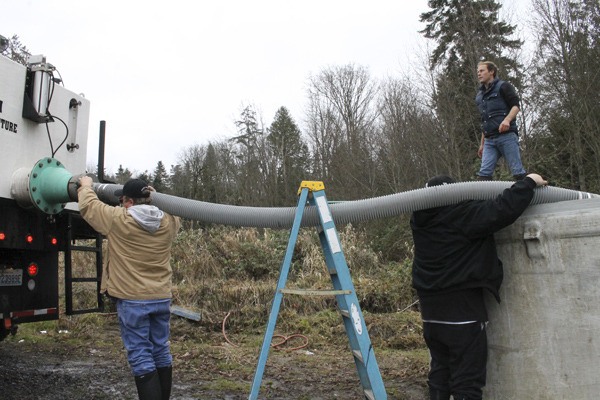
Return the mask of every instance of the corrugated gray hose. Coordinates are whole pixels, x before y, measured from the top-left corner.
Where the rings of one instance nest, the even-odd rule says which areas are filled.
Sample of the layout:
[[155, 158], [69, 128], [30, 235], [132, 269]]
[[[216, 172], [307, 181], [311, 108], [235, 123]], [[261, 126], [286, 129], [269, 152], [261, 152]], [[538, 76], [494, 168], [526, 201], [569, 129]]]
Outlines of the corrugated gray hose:
[[[514, 182], [496, 181], [477, 181], [451, 184], [419, 189], [378, 197], [330, 204], [330, 210], [337, 225], [390, 217], [423, 209], [454, 204], [467, 200], [479, 200], [494, 199], [505, 189], [511, 186]], [[255, 207], [224, 205], [199, 201], [153, 192], [152, 203], [165, 212], [184, 218], [209, 223], [246, 227], [259, 227], [279, 229], [291, 228], [297, 207]], [[600, 198], [600, 195], [555, 187], [537, 187], [531, 205], [581, 199]], [[103, 202], [116, 205], [117, 199], [114, 195], [114, 190], [122, 188], [122, 185], [94, 183], [93, 188]], [[318, 216], [315, 207], [307, 205], [302, 218], [302, 226], [315, 226], [319, 224]]]

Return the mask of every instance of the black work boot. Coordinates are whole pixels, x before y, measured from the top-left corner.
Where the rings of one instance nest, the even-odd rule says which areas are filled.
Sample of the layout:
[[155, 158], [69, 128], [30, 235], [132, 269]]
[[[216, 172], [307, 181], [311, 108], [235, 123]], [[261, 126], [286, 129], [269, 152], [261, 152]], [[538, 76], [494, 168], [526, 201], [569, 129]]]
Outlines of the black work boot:
[[139, 376], [135, 376], [135, 381], [138, 393], [139, 400], [161, 400], [161, 386], [158, 374], [156, 370], [149, 373]]
[[157, 368], [158, 375], [160, 383], [162, 396], [160, 400], [169, 400], [171, 392], [172, 382], [172, 366]]
[[450, 400], [450, 393], [448, 392], [436, 389], [429, 387], [429, 392], [430, 400]]
[[490, 176], [477, 176], [477, 180], [484, 181], [491, 181], [494, 179]]
[[516, 181], [522, 180], [527, 176], [526, 172], [525, 174], [513, 175], [513, 177], [515, 180]]

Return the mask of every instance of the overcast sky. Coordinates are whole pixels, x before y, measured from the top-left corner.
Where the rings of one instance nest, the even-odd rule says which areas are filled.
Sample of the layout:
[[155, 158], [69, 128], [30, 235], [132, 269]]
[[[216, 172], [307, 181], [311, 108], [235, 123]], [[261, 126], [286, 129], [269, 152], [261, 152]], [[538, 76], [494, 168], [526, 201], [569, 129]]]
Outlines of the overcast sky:
[[88, 166], [97, 164], [99, 122], [106, 120], [106, 147], [105, 164], [109, 173], [115, 173], [120, 163], [134, 172], [153, 171], [160, 159], [169, 171], [183, 149], [195, 144], [203, 144], [231, 137], [236, 133], [234, 122], [245, 105], [255, 105], [268, 127], [280, 106], [286, 106], [302, 129], [308, 77], [327, 67], [354, 64], [367, 67], [374, 78], [397, 75], [421, 58], [416, 50], [423, 44], [419, 14], [429, 10], [426, 0], [307, 0], [294, 2], [282, 0], [161, 1], [149, 0], [0, 0], [1, 12], [0, 34], [7, 37], [16, 34], [32, 54], [44, 54], [60, 73], [67, 89], [83, 94], [91, 103], [88, 150]]

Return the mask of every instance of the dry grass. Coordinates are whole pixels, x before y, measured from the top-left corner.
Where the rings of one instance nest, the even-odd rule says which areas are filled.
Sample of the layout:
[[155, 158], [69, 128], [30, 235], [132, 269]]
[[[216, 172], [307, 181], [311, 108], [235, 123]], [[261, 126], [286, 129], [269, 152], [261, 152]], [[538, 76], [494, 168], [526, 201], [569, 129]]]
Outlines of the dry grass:
[[[266, 325], [289, 235], [288, 231], [248, 228], [213, 227], [204, 229], [182, 230], [173, 245], [173, 304], [201, 313], [203, 329], [210, 332], [221, 332], [225, 317], [229, 314], [225, 328], [229, 334], [242, 340], [245, 333], [261, 333]], [[384, 262], [381, 256], [370, 249], [368, 236], [349, 225], [339, 231], [342, 247], [374, 345], [399, 349], [423, 348], [419, 316], [410, 305], [416, 300], [411, 286], [409, 262]], [[335, 298], [322, 296], [306, 296], [284, 295], [276, 327], [283, 332], [309, 334], [317, 341], [329, 342], [338, 337], [342, 345], [346, 339], [341, 318], [337, 312]], [[287, 283], [287, 288], [320, 289], [332, 289], [332, 283], [327, 270], [316, 230], [303, 229], [298, 237]], [[94, 260], [86, 253], [77, 253], [74, 262], [75, 273], [82, 277], [93, 273]], [[75, 289], [74, 294], [78, 306], [93, 304], [95, 300], [95, 285]], [[70, 329], [86, 334], [87, 326], [100, 322], [88, 316], [63, 322]], [[76, 326], [75, 320], [80, 320], [83, 326]]]

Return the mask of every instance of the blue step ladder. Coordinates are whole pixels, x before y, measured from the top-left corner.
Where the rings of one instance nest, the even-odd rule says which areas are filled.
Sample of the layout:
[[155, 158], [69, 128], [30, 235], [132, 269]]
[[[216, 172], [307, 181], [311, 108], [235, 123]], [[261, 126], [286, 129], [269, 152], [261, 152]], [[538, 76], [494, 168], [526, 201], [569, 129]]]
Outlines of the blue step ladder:
[[[364, 320], [345, 258], [343, 254], [339, 239], [325, 195], [323, 182], [315, 181], [302, 181], [299, 190], [299, 199], [297, 208], [270, 313], [269, 319], [256, 369], [249, 400], [257, 399], [282, 300], [284, 294], [317, 295], [331, 295], [335, 296], [341, 314], [365, 397], [370, 400], [382, 400], [387, 399], [387, 395]], [[317, 228], [327, 267], [335, 290], [311, 290], [289, 289], [285, 288], [293, 254], [304, 212], [307, 202], [316, 208], [320, 223]]]

